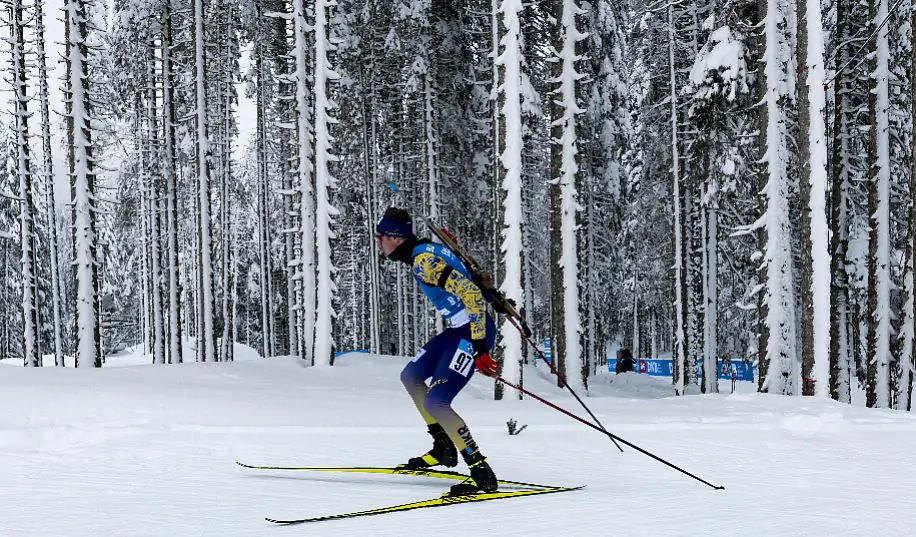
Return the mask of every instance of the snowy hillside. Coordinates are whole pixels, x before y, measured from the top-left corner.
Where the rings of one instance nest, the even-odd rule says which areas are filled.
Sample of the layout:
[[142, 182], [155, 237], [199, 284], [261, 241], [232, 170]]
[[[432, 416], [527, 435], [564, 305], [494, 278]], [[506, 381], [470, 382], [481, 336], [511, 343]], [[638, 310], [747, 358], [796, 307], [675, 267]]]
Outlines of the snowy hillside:
[[[556, 485], [587, 485], [582, 491], [290, 527], [273, 527], [262, 518], [318, 516], [436, 497], [451, 484], [423, 478], [265, 472], [240, 469], [232, 462], [326, 466], [393, 465], [428, 449], [428, 435], [397, 380], [404, 358], [349, 353], [334, 368], [307, 368], [293, 358], [262, 359], [223, 363], [105, 368], [100, 370], [0, 367], [0, 534], [4, 537], [313, 535], [328, 536], [497, 535], [538, 536], [764, 536], [912, 535], [901, 514], [915, 509], [916, 470], [910, 462], [916, 437], [916, 419], [907, 413], [856, 408], [820, 399], [761, 395], [756, 393], [670, 398], [669, 380], [634, 375], [600, 376], [586, 402], [615, 434], [727, 489], [716, 492], [630, 449], [621, 455], [607, 438], [532, 400], [492, 402], [490, 382], [478, 375], [456, 402], [500, 478]], [[527, 387], [577, 414], [585, 414], [570, 396], [553, 386], [541, 370], [526, 370]], [[519, 436], [508, 436], [505, 423], [510, 417], [529, 427]]]

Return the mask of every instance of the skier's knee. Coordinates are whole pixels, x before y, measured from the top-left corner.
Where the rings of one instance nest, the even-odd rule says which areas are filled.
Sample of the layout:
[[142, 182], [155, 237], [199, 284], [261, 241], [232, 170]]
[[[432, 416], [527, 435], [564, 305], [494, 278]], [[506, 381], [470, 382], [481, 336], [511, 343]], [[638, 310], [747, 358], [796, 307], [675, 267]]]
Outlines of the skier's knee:
[[400, 379], [403, 385], [409, 390], [419, 384], [422, 384], [423, 382], [415, 372], [413, 367], [410, 366], [413, 364], [408, 364], [402, 371], [400, 375]]

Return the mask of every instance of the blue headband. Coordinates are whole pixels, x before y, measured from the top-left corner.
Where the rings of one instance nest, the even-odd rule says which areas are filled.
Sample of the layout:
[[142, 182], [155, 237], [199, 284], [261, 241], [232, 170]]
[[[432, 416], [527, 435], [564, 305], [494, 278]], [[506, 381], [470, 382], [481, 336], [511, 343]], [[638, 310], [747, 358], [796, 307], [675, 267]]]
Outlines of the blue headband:
[[413, 235], [412, 221], [404, 222], [384, 215], [378, 222], [376, 226], [376, 232], [381, 235], [395, 237], [408, 238]]

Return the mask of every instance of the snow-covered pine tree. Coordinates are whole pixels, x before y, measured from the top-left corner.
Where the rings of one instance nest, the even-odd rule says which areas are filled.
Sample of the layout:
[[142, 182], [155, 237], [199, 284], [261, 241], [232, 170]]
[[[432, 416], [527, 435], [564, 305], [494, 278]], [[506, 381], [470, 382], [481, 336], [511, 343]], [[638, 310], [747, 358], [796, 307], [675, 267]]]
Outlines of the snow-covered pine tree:
[[561, 263], [563, 274], [563, 307], [564, 311], [563, 328], [565, 335], [565, 350], [560, 363], [568, 382], [575, 386], [585, 386], [587, 379], [582, 376], [584, 371], [582, 360], [580, 335], [581, 329], [579, 302], [579, 283], [577, 233], [579, 205], [577, 187], [579, 183], [577, 116], [583, 112], [578, 103], [577, 88], [581, 76], [576, 65], [582, 56], [577, 54], [577, 44], [587, 37], [577, 29], [577, 18], [582, 12], [575, 0], [564, 0], [560, 23], [562, 27], [562, 49], [556, 51], [562, 67], [558, 94], [564, 109], [562, 119], [562, 137], [554, 142], [561, 145], [561, 162], [559, 182], [561, 193], [560, 207], [562, 244]]
[[[505, 170], [501, 188], [506, 192], [503, 200], [502, 261], [504, 267], [500, 287], [506, 297], [523, 306], [522, 253], [523, 207], [521, 170], [522, 166], [521, 70], [520, 19], [523, 8], [521, 0], [503, 0], [499, 10], [504, 31], [500, 39], [501, 51], [494, 63], [502, 67], [503, 81], [500, 90], [502, 97], [500, 129], [504, 148], [500, 158], [501, 165]], [[500, 326], [502, 353], [501, 376], [513, 384], [519, 384], [521, 378], [522, 342], [518, 330], [507, 320]]]
[[161, 34], [159, 39], [161, 64], [163, 143], [163, 156], [162, 160], [165, 186], [165, 219], [166, 223], [165, 262], [167, 269], [167, 295], [166, 306], [168, 314], [168, 361], [172, 364], [183, 363], [180, 284], [179, 274], [178, 209], [179, 183], [178, 142], [176, 136], [177, 119], [176, 84], [176, 72], [173, 58], [174, 28], [175, 11], [171, 0], [164, 0], [161, 4]]
[[[692, 96], [689, 115], [698, 131], [693, 141], [694, 165], [701, 187], [704, 225], [701, 231], [703, 237], [702, 260], [704, 278], [703, 385], [704, 394], [718, 392], [717, 377], [717, 360], [719, 353], [718, 320], [719, 316], [718, 298], [720, 265], [719, 258], [719, 205], [727, 202], [729, 193], [734, 190], [734, 178], [741, 161], [734, 143], [740, 133], [740, 123], [731, 119], [737, 116], [734, 109], [741, 96], [748, 93], [746, 51], [742, 35], [736, 34], [727, 23], [711, 31], [707, 42], [698, 53], [690, 74], [690, 83], [685, 91]], [[708, 21], [715, 26], [723, 23], [713, 22], [715, 16], [711, 15]]]
[[64, 6], [66, 25], [66, 74], [64, 91], [66, 107], [68, 160], [72, 198], [71, 203], [73, 223], [73, 266], [75, 286], [74, 317], [76, 325], [75, 367], [101, 367], [100, 328], [99, 317], [96, 214], [96, 185], [95, 164], [93, 160], [92, 113], [90, 94], [88, 31], [87, 17], [88, 3], [84, 0], [66, 0]]
[[[0, 301], [0, 358], [8, 358], [22, 356], [22, 321], [20, 296], [21, 284], [18, 275], [18, 263], [22, 256], [18, 243], [17, 222], [20, 212], [14, 196], [0, 196]], [[3, 123], [4, 118], [0, 117], [0, 135], [2, 139], [0, 146], [0, 187], [6, 192], [18, 192], [17, 161], [17, 138], [14, 125]]]
[[589, 36], [582, 44], [585, 51], [580, 69], [587, 74], [583, 81], [584, 112], [580, 122], [582, 137], [580, 145], [580, 166], [583, 178], [584, 211], [580, 236], [582, 254], [580, 263], [582, 287], [580, 300], [584, 317], [583, 332], [585, 360], [589, 375], [594, 374], [604, 351], [600, 343], [605, 339], [601, 332], [604, 325], [603, 313], [606, 309], [605, 286], [600, 280], [607, 269], [607, 260], [603, 253], [603, 244], [610, 244], [616, 232], [617, 220], [613, 218], [621, 187], [620, 153], [625, 146], [626, 125], [620, 123], [625, 95], [620, 92], [624, 68], [620, 63], [623, 58], [622, 48], [626, 42], [621, 37], [619, 20], [613, 5], [606, 0], [601, 0], [589, 6], [582, 4], [585, 11], [583, 32]]
[[314, 348], [314, 365], [327, 365], [331, 363], [333, 350], [333, 319], [335, 315], [332, 305], [337, 290], [333, 280], [334, 267], [332, 259], [331, 240], [336, 237], [332, 229], [335, 218], [339, 213], [329, 200], [337, 184], [328, 165], [337, 158], [331, 152], [331, 144], [334, 139], [329, 130], [336, 120], [330, 113], [337, 106], [330, 98], [328, 83], [336, 81], [339, 77], [333, 70], [328, 55], [335, 47], [329, 40], [327, 8], [337, 4], [332, 0], [315, 0], [315, 64], [314, 71], [315, 125], [315, 147], [316, 207], [316, 297], [317, 301]]
[[877, 35], [871, 48], [873, 88], [869, 97], [869, 113], [871, 126], [868, 150], [871, 171], [869, 179], [868, 202], [869, 229], [868, 282], [868, 333], [866, 403], [869, 407], [887, 408], [890, 404], [890, 372], [891, 352], [890, 348], [891, 326], [890, 224], [890, 181], [889, 84], [889, 47], [887, 26], [883, 24], [888, 15], [888, 0], [873, 0], [872, 4], [872, 27]]
[[37, 283], [35, 251], [34, 223], [36, 210], [33, 195], [33, 168], [29, 145], [28, 110], [25, 28], [25, 9], [21, 0], [13, 0], [9, 7], [10, 40], [12, 60], [10, 64], [11, 85], [13, 90], [15, 146], [15, 174], [18, 180], [19, 227], [21, 286], [23, 360], [25, 367], [37, 367], [42, 365], [38, 349]]
[[764, 307], [760, 308], [761, 321], [765, 328], [766, 349], [760, 348], [759, 375], [762, 380], [761, 389], [770, 393], [793, 395], [799, 394], [800, 372], [796, 349], [796, 317], [795, 272], [791, 244], [789, 173], [790, 160], [788, 111], [795, 87], [795, 78], [792, 70], [791, 29], [792, 14], [788, 6], [777, 0], [768, 0], [766, 4], [766, 17], [764, 21], [764, 74], [766, 87], [764, 97], [766, 108], [765, 122], [761, 127], [761, 132], [765, 132], [765, 147], [762, 159], [766, 167], [766, 182], [763, 194], [765, 202], [763, 215], [752, 227], [761, 226], [764, 232], [763, 258], [765, 273]]
[[158, 122], [159, 111], [155, 79], [155, 48], [151, 43], [149, 47], [145, 47], [147, 68], [147, 85], [145, 95], [146, 108], [145, 121], [145, 141], [148, 165], [143, 169], [151, 171], [146, 175], [148, 194], [147, 198], [149, 221], [148, 228], [150, 232], [148, 236], [150, 256], [150, 285], [152, 308], [153, 340], [153, 363], [166, 364], [165, 343], [165, 332], [162, 296], [162, 263], [160, 203], [160, 194], [162, 190], [162, 181], [158, 170], [162, 170]]
[[42, 174], [45, 197], [44, 204], [48, 229], [49, 253], [49, 274], [51, 289], [51, 319], [54, 342], [55, 366], [64, 366], [61, 310], [62, 304], [58, 268], [59, 261], [55, 204], [54, 199], [54, 173], [52, 148], [47, 58], [45, 43], [44, 8], [43, 0], [36, 0], [34, 7], [35, 13], [35, 32], [37, 51], [39, 89], [38, 87], [39, 104], [41, 111], [42, 150], [43, 156]]
[[298, 221], [300, 228], [298, 233], [299, 245], [298, 275], [300, 280], [300, 292], [301, 338], [300, 357], [309, 363], [313, 363], [316, 306], [315, 255], [315, 222], [313, 142], [312, 128], [313, 70], [309, 52], [310, 44], [308, 34], [310, 29], [304, 2], [294, 1], [293, 23], [296, 91], [295, 89], [296, 117], [297, 161], [295, 186], [299, 193]]
[[890, 408], [905, 409], [909, 403], [910, 380], [912, 365], [912, 332], [908, 287], [909, 271], [907, 253], [910, 237], [907, 219], [894, 216], [908, 213], [911, 195], [910, 183], [912, 120], [910, 114], [910, 74], [912, 59], [909, 20], [911, 16], [905, 2], [890, 10], [888, 22], [889, 58], [889, 119], [890, 192], [891, 272], [892, 289], [891, 293], [892, 331], [890, 346], [893, 359], [889, 367]]
[[827, 184], [827, 155], [825, 113], [825, 98], [824, 31], [819, 0], [798, 1], [797, 30], [798, 41], [797, 52], [798, 79], [797, 92], [799, 135], [798, 149], [801, 175], [799, 181], [799, 200], [801, 204], [799, 290], [801, 313], [802, 378], [811, 380], [803, 383], [803, 395], [826, 395], [829, 382], [828, 352], [829, 348], [829, 284], [830, 278], [826, 198]]
[[[564, 359], [567, 343], [564, 322], [564, 302], [562, 262], [562, 216], [560, 180], [562, 173], [562, 147], [559, 143], [563, 135], [563, 119], [565, 110], [560, 99], [551, 98], [549, 108], [551, 129], [550, 134], [551, 139], [548, 174], [548, 226], [550, 319], [549, 326], [551, 358], [561, 373], [566, 371]], [[565, 0], [551, 0], [548, 4], [547, 9], [552, 19], [550, 30], [552, 53], [558, 55], [563, 46], [563, 27], [561, 23]], [[562, 80], [563, 62], [555, 61], [550, 68], [551, 78], [557, 82]], [[551, 96], [557, 90], [552, 88]], [[562, 386], [562, 381], [558, 380], [558, 385]]]
[[232, 361], [234, 346], [234, 312], [232, 308], [233, 268], [231, 237], [233, 233], [233, 207], [238, 205], [233, 198], [235, 178], [233, 166], [233, 138], [237, 134], [235, 105], [237, 101], [236, 86], [239, 70], [238, 58], [239, 54], [238, 31], [240, 25], [237, 5], [232, 2], [220, 3], [216, 1], [212, 17], [217, 30], [214, 59], [210, 65], [216, 80], [213, 88], [214, 128], [213, 145], [217, 149], [218, 214], [218, 247], [219, 265], [218, 292], [220, 304], [219, 327], [219, 361]]
[[216, 360], [214, 329], [214, 307], [211, 216], [211, 161], [212, 153], [209, 134], [207, 83], [206, 71], [207, 53], [205, 45], [203, 0], [192, 0], [193, 4], [192, 8], [194, 31], [194, 53], [195, 139], [196, 145], [195, 164], [197, 211], [198, 263], [196, 276], [199, 288], [199, 327], [197, 355], [198, 361], [211, 362]]
[[[684, 395], [685, 379], [688, 375], [688, 359], [685, 347], [687, 316], [686, 308], [688, 296], [685, 261], [689, 256], [690, 249], [686, 247], [684, 232], [687, 227], [682, 220], [685, 216], [681, 203], [687, 196], [685, 186], [681, 177], [678, 132], [678, 95], [675, 68], [675, 20], [674, 11], [675, 7], [673, 3], [667, 5], [668, 37], [668, 71], [670, 98], [671, 149], [674, 238], [674, 348], [672, 370], [675, 395]], [[637, 360], [639, 356], [638, 349], [635, 349]]]
[[[864, 152], [856, 128], [856, 118], [862, 104], [855, 73], [847, 66], [856, 48], [838, 45], [834, 54], [832, 93], [833, 100], [831, 156], [830, 229], [834, 231], [831, 236], [830, 252], [831, 261], [830, 384], [831, 397], [841, 402], [851, 403], [851, 387], [856, 369], [855, 360], [859, 347], [858, 338], [852, 337], [852, 322], [855, 317], [856, 307], [851, 288], [853, 284], [847, 271], [854, 191], [852, 185], [859, 173], [858, 155]], [[850, 43], [858, 31], [856, 12], [858, 4], [847, 0], [838, 0], [835, 4], [836, 27], [834, 33], [837, 43]]]
[[913, 381], [913, 339], [916, 335], [914, 305], [916, 290], [914, 283], [916, 267], [916, 61], [912, 58], [916, 52], [916, 5], [911, 0], [909, 29], [910, 33], [909, 51], [910, 55], [909, 88], [910, 114], [910, 156], [909, 197], [907, 214], [906, 267], [905, 287], [907, 294], [905, 309], [905, 330], [903, 335], [906, 339], [900, 359], [900, 379], [898, 383], [897, 409], [911, 410]]

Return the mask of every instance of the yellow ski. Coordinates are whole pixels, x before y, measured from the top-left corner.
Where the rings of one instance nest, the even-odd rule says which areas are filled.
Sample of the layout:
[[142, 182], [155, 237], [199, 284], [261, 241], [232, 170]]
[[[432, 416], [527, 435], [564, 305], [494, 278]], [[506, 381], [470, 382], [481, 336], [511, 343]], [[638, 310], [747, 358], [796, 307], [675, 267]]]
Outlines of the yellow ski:
[[[251, 465], [236, 461], [236, 464], [245, 468], [259, 470], [298, 471], [344, 473], [360, 473], [415, 476], [463, 481], [469, 478], [468, 475], [453, 471], [428, 469], [417, 470], [394, 467], [300, 467], [266, 466]], [[507, 480], [499, 480], [499, 485], [504, 486], [521, 487], [541, 489], [551, 489], [557, 487]]]
[[569, 491], [579, 490], [584, 487], [575, 487], [569, 488], [559, 487], [533, 490], [484, 493], [455, 496], [447, 494], [439, 498], [357, 512], [347, 513], [309, 518], [285, 520], [267, 518], [266, 520], [276, 524], [289, 525], [359, 517], [405, 511], [417, 509], [486, 501]]

